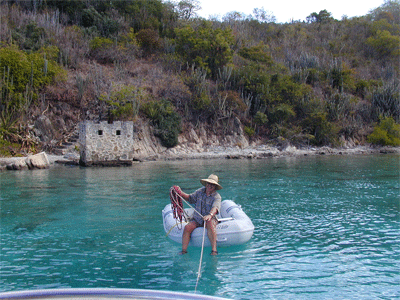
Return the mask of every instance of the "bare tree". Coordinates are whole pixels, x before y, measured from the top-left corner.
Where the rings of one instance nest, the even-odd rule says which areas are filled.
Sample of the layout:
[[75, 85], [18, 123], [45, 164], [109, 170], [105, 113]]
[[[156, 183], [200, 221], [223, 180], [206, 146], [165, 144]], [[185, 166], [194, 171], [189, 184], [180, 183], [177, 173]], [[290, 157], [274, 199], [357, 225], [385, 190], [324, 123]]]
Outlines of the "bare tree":
[[260, 7], [262, 8], [254, 8], [253, 10], [253, 14], [256, 20], [257, 20], [261, 23], [272, 23], [276, 22], [276, 18], [273, 14], [272, 12], [268, 11], [265, 10], [264, 7]]
[[199, 0], [182, 0], [184, 1], [180, 1], [177, 5], [177, 8], [179, 16], [181, 19], [188, 20], [197, 16], [197, 13], [195, 13], [201, 9], [200, 2]]

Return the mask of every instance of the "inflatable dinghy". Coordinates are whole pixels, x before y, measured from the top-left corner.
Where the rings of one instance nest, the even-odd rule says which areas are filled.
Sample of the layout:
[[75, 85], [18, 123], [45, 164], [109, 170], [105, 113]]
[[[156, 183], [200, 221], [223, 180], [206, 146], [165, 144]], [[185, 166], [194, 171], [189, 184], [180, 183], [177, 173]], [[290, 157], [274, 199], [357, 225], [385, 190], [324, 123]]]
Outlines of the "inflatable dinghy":
[[[221, 204], [221, 212], [216, 216], [219, 221], [216, 228], [217, 232], [217, 246], [226, 246], [243, 244], [249, 241], [253, 234], [254, 230], [254, 226], [251, 220], [242, 209], [240, 205], [237, 205], [233, 200], [224, 200]], [[174, 241], [182, 244], [182, 236], [184, 228], [188, 223], [188, 220], [179, 221], [174, 218], [173, 210], [171, 204], [167, 204], [163, 210], [162, 213], [164, 229], [168, 237]], [[203, 230], [208, 230], [198, 226], [192, 233], [189, 245], [198, 247], [202, 247]], [[191, 218], [194, 212], [194, 208], [185, 209], [187, 215]], [[206, 232], [205, 245], [207, 247], [211, 245]]]

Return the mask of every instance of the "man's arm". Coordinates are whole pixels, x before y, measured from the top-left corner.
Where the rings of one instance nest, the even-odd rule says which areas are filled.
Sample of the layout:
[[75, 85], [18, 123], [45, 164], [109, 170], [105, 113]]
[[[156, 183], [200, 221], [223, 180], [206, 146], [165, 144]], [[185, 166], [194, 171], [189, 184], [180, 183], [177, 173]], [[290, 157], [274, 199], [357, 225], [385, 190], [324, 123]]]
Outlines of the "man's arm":
[[181, 194], [182, 198], [184, 198], [187, 202], [189, 199], [189, 194], [187, 194], [182, 191], [181, 190]]
[[220, 196], [217, 196], [217, 197], [214, 201], [213, 207], [211, 209], [208, 215], [204, 216], [204, 220], [207, 221], [211, 220], [216, 214], [218, 214], [221, 201], [221, 200]]

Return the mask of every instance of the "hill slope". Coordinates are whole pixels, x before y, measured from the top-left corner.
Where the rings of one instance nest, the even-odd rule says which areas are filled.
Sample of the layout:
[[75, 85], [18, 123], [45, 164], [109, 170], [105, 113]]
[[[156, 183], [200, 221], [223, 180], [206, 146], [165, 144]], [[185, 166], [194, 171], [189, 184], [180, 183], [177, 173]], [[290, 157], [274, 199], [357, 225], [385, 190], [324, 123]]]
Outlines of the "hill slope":
[[[311, 13], [306, 23], [298, 21], [288, 24], [276, 24], [255, 17], [232, 13], [219, 20], [206, 20], [185, 14], [179, 7], [156, 0], [142, 1], [91, 1], [71, 0], [67, 1], [2, 1], [0, 15], [0, 66], [2, 70], [1, 83], [1, 143], [4, 155], [45, 150], [52, 151], [72, 136], [78, 123], [83, 120], [133, 120], [139, 128], [150, 124], [152, 133], [164, 147], [171, 148], [190, 133], [205, 130], [208, 136], [216, 136], [221, 141], [238, 134], [240, 128], [242, 138], [234, 142], [242, 146], [249, 142], [288, 141], [294, 145], [339, 146], [345, 143], [353, 145], [364, 144], [379, 120], [391, 119], [400, 122], [399, 72], [400, 36], [399, 1], [389, 1], [366, 16], [358, 18], [334, 20], [328, 12]], [[398, 130], [395, 126], [382, 133], [398, 136]]]

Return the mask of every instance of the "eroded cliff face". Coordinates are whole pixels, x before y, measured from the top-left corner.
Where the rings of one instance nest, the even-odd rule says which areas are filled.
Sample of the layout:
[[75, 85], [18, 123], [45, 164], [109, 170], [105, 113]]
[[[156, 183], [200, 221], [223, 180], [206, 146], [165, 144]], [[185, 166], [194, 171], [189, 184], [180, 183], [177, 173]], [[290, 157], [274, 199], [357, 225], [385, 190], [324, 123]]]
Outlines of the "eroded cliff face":
[[139, 119], [134, 124], [134, 132], [133, 136], [134, 142], [133, 141], [134, 153], [134, 159], [139, 160], [147, 160], [156, 159], [158, 154], [163, 152], [167, 150], [167, 148], [163, 147], [159, 139], [155, 137], [153, 133], [153, 128], [149, 124], [149, 123], [143, 120]]
[[197, 153], [206, 153], [210, 151], [221, 151], [221, 147], [244, 149], [249, 146], [249, 142], [244, 134], [242, 126], [239, 120], [235, 120], [235, 125], [234, 129], [231, 133], [223, 135], [218, 135], [212, 132], [212, 130], [206, 130], [205, 125], [201, 124], [196, 128], [190, 125], [178, 138], [178, 145], [172, 148], [167, 148], [162, 146], [160, 140], [154, 136], [152, 127], [145, 120], [137, 120], [134, 125], [134, 158], [138, 160], [172, 159], [193, 157]]

